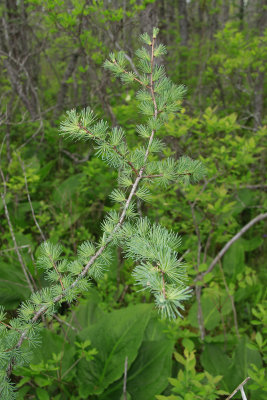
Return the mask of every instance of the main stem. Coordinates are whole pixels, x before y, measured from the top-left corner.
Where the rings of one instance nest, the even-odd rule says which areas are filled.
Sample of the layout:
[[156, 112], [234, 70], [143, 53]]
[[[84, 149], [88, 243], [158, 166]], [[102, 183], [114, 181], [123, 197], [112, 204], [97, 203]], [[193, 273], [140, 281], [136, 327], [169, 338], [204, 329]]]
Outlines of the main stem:
[[[150, 148], [155, 134], [154, 128], [151, 133], [145, 154], [143, 166], [140, 169], [127, 200], [125, 205], [121, 213], [119, 221], [116, 225], [106, 241], [91, 258], [82, 271], [73, 283], [67, 289], [63, 290], [61, 294], [57, 296], [52, 300], [54, 304], [62, 300], [69, 291], [77, 286], [78, 282], [85, 276], [90, 268], [96, 260], [103, 252], [112, 240], [115, 233], [119, 230], [123, 223], [128, 209], [131, 201], [137, 189], [139, 183], [142, 178], [145, 168], [149, 153]], [[151, 64], [150, 85], [149, 90], [150, 88], [151, 96], [154, 106], [154, 113], [153, 115], [156, 120], [158, 115], [158, 111], [156, 102], [155, 97], [153, 80], [154, 50], [155, 38], [152, 38], [151, 49]], [[34, 315], [31, 322], [34, 323], [45, 313], [49, 306], [42, 306]], [[27, 336], [27, 329], [21, 335], [18, 342], [16, 346], [17, 349], [20, 348], [23, 342]], [[11, 375], [15, 362], [13, 358], [8, 366], [7, 373], [8, 378]]]

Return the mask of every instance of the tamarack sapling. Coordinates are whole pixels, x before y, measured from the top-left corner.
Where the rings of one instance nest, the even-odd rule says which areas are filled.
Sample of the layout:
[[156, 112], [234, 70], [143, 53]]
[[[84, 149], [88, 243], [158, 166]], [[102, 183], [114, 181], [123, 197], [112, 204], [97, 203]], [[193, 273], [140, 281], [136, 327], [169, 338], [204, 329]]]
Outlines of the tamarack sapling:
[[30, 349], [39, 345], [40, 318], [53, 316], [62, 302], [72, 302], [89, 288], [93, 283], [101, 278], [111, 262], [113, 246], [119, 246], [123, 249], [125, 257], [133, 259], [136, 265], [133, 271], [133, 275], [140, 290], [148, 290], [154, 298], [155, 304], [162, 316], [173, 319], [181, 315], [184, 301], [190, 297], [190, 290], [187, 286], [186, 271], [185, 266], [178, 259], [178, 251], [182, 239], [175, 233], [169, 231], [161, 225], [150, 222], [146, 217], [140, 218], [136, 211], [136, 201], [150, 201], [150, 188], [154, 185], [167, 186], [175, 182], [187, 184], [196, 182], [204, 176], [205, 168], [200, 162], [183, 155], [178, 161], [172, 158], [162, 158], [163, 141], [156, 137], [159, 130], [163, 128], [169, 117], [180, 110], [182, 100], [186, 90], [183, 85], [176, 85], [167, 77], [163, 66], [157, 64], [157, 59], [167, 53], [164, 45], [155, 43], [159, 30], [155, 27], [151, 38], [147, 33], [140, 36], [144, 46], [136, 51], [138, 75], [128, 69], [125, 53], [121, 51], [116, 54], [112, 53], [103, 65], [125, 84], [134, 84], [140, 86], [136, 95], [143, 123], [136, 125], [136, 131], [140, 138], [140, 145], [133, 149], [128, 146], [126, 132], [120, 127], [110, 127], [106, 121], [98, 120], [92, 110], [88, 107], [80, 112], [70, 110], [60, 126], [60, 134], [68, 138], [93, 142], [98, 156], [110, 166], [118, 171], [118, 187], [114, 189], [110, 196], [113, 201], [120, 205], [107, 214], [102, 224], [103, 233], [97, 244], [87, 240], [79, 246], [75, 260], [71, 261], [64, 257], [62, 246], [48, 241], [41, 244], [36, 264], [43, 272], [50, 285], [32, 294], [29, 300], [23, 302], [18, 309], [17, 317], [6, 323], [6, 315], [2, 306], [0, 310], [0, 387], [1, 399], [15, 399], [15, 391], [10, 376], [15, 365], [19, 366], [27, 364], [30, 359]]

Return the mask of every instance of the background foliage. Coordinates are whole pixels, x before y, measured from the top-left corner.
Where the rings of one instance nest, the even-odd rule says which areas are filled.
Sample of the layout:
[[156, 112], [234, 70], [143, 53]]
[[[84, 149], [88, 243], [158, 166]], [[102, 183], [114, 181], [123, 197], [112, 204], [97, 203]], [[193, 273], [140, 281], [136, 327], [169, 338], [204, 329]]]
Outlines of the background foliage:
[[265, 159], [266, 123], [264, 98], [266, 62], [266, 6], [264, 0], [206, 0], [92, 1], [8, 0], [0, 6], [2, 23], [0, 30], [0, 65], [1, 103], [0, 107], [1, 167], [6, 185], [1, 187], [10, 214], [7, 220], [4, 205], [0, 200], [1, 226], [0, 303], [8, 309], [10, 317], [15, 316], [18, 305], [31, 295], [18, 258], [18, 251], [40, 289], [46, 284], [35, 264], [39, 245], [45, 238], [63, 245], [65, 256], [72, 257], [83, 240], [98, 241], [103, 215], [113, 207], [110, 196], [116, 180], [116, 173], [97, 158], [88, 144], [64, 142], [57, 133], [65, 110], [75, 107], [82, 108], [88, 105], [114, 126], [119, 125], [127, 130], [127, 138], [133, 147], [137, 142], [136, 124], [140, 121], [133, 89], [121, 86], [102, 66], [111, 49], [125, 49], [134, 62], [138, 35], [159, 25], [161, 40], [168, 48], [166, 69], [174, 82], [185, 84], [189, 91], [179, 114], [174, 116], [161, 131], [160, 137], [166, 144], [163, 155], [178, 158], [184, 154], [204, 161], [207, 171], [206, 179], [190, 188], [181, 183], [169, 189], [154, 187], [149, 203], [139, 205], [138, 213], [183, 235], [181, 254], [188, 266], [189, 282], [196, 294], [186, 305], [183, 318], [171, 323], [159, 320], [152, 307], [149, 294], [136, 291], [131, 273], [135, 266], [134, 262], [124, 260], [120, 248], [114, 255], [112, 267], [87, 295], [71, 307], [66, 302], [62, 305], [57, 319], [44, 321], [43, 344], [34, 354], [29, 368], [19, 368], [14, 372], [18, 390], [18, 398], [59, 399], [119, 399], [123, 392], [125, 361], [128, 357], [127, 399], [223, 399], [248, 375], [252, 378], [245, 387], [249, 399], [265, 399], [267, 390], [265, 368], [267, 359], [266, 332], [266, 240], [263, 222], [257, 223], [235, 242], [200, 284], [195, 278], [204, 273], [223, 246], [253, 218], [266, 210], [266, 163]]

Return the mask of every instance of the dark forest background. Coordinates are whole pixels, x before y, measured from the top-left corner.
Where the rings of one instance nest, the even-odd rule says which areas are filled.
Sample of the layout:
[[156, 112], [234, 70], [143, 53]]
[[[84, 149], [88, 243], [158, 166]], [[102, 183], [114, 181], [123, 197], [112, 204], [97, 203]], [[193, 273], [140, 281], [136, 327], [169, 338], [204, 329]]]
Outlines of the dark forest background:
[[[120, 125], [126, 129], [129, 141], [133, 148], [138, 140], [135, 127], [139, 120], [134, 88], [123, 85], [101, 67], [111, 51], [126, 50], [130, 67], [135, 69], [135, 52], [139, 45], [138, 37], [145, 32], [151, 33], [154, 26], [160, 27], [159, 39], [168, 49], [167, 57], [161, 60], [172, 80], [187, 87], [187, 94], [180, 113], [169, 120], [160, 135], [166, 146], [162, 154], [177, 158], [184, 154], [202, 161], [207, 169], [207, 178], [192, 187], [178, 185], [169, 189], [154, 188], [151, 203], [139, 204], [138, 213], [181, 234], [183, 242], [181, 255], [188, 266], [189, 284], [195, 292], [183, 311], [184, 318], [173, 322], [160, 321], [156, 315], [151, 317], [142, 337], [136, 345], [136, 360], [129, 371], [127, 392], [122, 399], [142, 400], [159, 399], [225, 399], [247, 376], [252, 377], [245, 387], [248, 399], [265, 399], [267, 395], [267, 379], [265, 369], [267, 359], [266, 226], [264, 222], [266, 210], [266, 115], [267, 5], [265, 0], [94, 0], [6, 0], [0, 3], [0, 145], [1, 157], [0, 244], [0, 303], [6, 307], [10, 316], [15, 316], [18, 305], [31, 295], [22, 268], [30, 272], [38, 288], [46, 285], [41, 273], [34, 267], [39, 244], [45, 239], [61, 243], [70, 258], [81, 242], [88, 239], [95, 240], [100, 236], [103, 217], [113, 207], [109, 195], [116, 184], [117, 173], [97, 158], [91, 145], [65, 141], [59, 135], [59, 125], [68, 109], [89, 107], [113, 126]], [[131, 273], [134, 263], [123, 258], [122, 250], [117, 249], [111, 269], [76, 305], [63, 307], [56, 319], [42, 322], [46, 325], [41, 350], [37, 350], [30, 367], [18, 369], [15, 373], [21, 399], [119, 399], [123, 391], [123, 369], [99, 394], [86, 390], [91, 360], [86, 360], [77, 343], [77, 336], [82, 344], [91, 335], [85, 330], [100, 323], [99, 334], [104, 344], [113, 316], [118, 324], [131, 313], [138, 315], [140, 304], [151, 302], [149, 296], [136, 290]], [[215, 258], [228, 242], [240, 233], [225, 253], [214, 263]], [[204, 277], [199, 284], [195, 280], [201, 273]], [[125, 306], [134, 307], [123, 314]], [[234, 398], [241, 398], [240, 391]]]

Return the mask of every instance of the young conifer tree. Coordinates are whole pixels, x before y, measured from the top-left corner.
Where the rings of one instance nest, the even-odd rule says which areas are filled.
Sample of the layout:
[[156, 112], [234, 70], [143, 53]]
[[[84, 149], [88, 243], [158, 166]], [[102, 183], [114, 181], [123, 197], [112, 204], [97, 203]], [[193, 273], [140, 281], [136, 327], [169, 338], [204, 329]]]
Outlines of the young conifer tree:
[[109, 265], [111, 258], [111, 247], [119, 245], [123, 248], [125, 256], [132, 259], [137, 263], [132, 273], [141, 289], [150, 291], [154, 298], [155, 304], [162, 316], [172, 319], [180, 315], [179, 309], [183, 309], [183, 302], [189, 298], [190, 291], [186, 284], [186, 273], [184, 265], [178, 260], [177, 251], [182, 241], [177, 234], [169, 231], [158, 224], [152, 223], [146, 218], [139, 218], [136, 212], [136, 199], [144, 201], [149, 199], [151, 185], [160, 185], [164, 187], [178, 181], [185, 184], [196, 182], [205, 174], [204, 165], [183, 155], [179, 160], [159, 156], [165, 144], [157, 137], [158, 130], [163, 127], [170, 115], [179, 112], [181, 101], [186, 91], [184, 85], [176, 85], [166, 76], [164, 67], [157, 65], [157, 59], [166, 53], [165, 45], [155, 43], [159, 29], [154, 28], [152, 37], [145, 33], [140, 37], [145, 46], [135, 52], [138, 59], [138, 75], [128, 69], [125, 53], [111, 54], [103, 66], [109, 70], [125, 84], [134, 84], [140, 86], [137, 95], [140, 111], [146, 118], [146, 122], [135, 127], [140, 137], [140, 145], [134, 150], [128, 147], [126, 134], [121, 127], [110, 128], [107, 122], [97, 119], [90, 107], [80, 112], [73, 110], [67, 112], [67, 116], [60, 126], [60, 134], [73, 139], [93, 142], [97, 153], [107, 164], [118, 171], [118, 187], [114, 189], [110, 196], [115, 203], [119, 203], [120, 207], [108, 213], [102, 224], [103, 234], [98, 243], [87, 241], [79, 246], [75, 261], [70, 261], [62, 255], [63, 249], [59, 244], [45, 242], [41, 245], [37, 265], [43, 270], [50, 285], [42, 290], [34, 293], [29, 300], [22, 303], [18, 311], [18, 316], [7, 323], [4, 309], [0, 308], [0, 397], [4, 400], [9, 400], [15, 398], [14, 386], [10, 380], [11, 373], [15, 365], [26, 365], [29, 361], [31, 348], [39, 345], [40, 317], [45, 316], [53, 316], [62, 302], [71, 302], [89, 288], [93, 280], [99, 280]]

